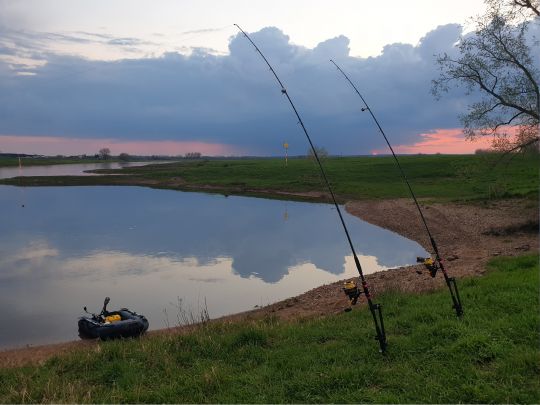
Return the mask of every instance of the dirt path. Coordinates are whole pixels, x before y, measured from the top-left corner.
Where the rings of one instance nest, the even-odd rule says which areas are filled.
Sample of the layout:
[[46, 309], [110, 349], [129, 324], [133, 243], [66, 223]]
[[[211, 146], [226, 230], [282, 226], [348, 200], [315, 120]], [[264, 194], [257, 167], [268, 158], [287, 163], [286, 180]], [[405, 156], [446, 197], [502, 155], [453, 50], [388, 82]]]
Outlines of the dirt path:
[[[461, 277], [482, 275], [485, 271], [485, 265], [490, 258], [500, 255], [513, 256], [529, 252], [538, 252], [538, 204], [529, 200], [508, 200], [484, 205], [433, 203], [423, 205], [424, 213], [451, 276]], [[342, 281], [314, 288], [301, 295], [255, 310], [225, 317], [218, 320], [233, 322], [239, 320], [260, 318], [272, 314], [284, 320], [340, 313], [349, 304], [341, 289]], [[391, 230], [417, 242], [431, 252], [428, 238], [414, 206], [409, 199], [374, 201], [354, 201], [346, 204], [347, 211], [368, 222]], [[415, 272], [423, 266], [410, 266], [367, 275], [366, 277], [374, 295], [387, 290], [414, 292], [428, 291], [441, 287], [445, 281], [439, 274], [434, 280], [426, 273], [419, 275]], [[69, 343], [19, 349], [0, 352], [0, 367], [11, 367], [29, 363], [41, 363], [53, 356], [96, 343], [79, 341]], [[173, 328], [166, 333], [183, 333], [182, 328]], [[165, 331], [154, 331], [149, 334], [161, 333]]]

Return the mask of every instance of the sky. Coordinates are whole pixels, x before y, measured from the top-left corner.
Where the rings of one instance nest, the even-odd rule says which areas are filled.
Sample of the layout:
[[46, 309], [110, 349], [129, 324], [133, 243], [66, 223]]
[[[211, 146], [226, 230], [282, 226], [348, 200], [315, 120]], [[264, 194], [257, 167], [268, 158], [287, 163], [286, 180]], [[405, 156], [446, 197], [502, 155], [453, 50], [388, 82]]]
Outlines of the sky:
[[226, 156], [283, 154], [283, 142], [289, 143], [289, 155], [306, 154], [308, 145], [294, 115], [267, 66], [233, 24], [238, 23], [261, 48], [284, 83], [316, 145], [326, 148], [333, 155], [388, 153], [383, 140], [367, 113], [360, 112], [360, 100], [328, 60], [335, 59], [360, 89], [399, 153], [469, 153], [489, 146], [488, 142], [472, 143], [464, 141], [457, 115], [465, 111], [468, 100], [462, 91], [453, 91], [437, 102], [430, 93], [431, 82], [438, 74], [434, 54], [455, 53], [455, 43], [471, 26], [467, 19], [483, 12], [484, 6], [481, 0], [428, 1], [422, 0], [376, 2], [344, 0], [329, 1], [307, 0], [283, 1], [235, 0], [223, 1], [137, 0], [0, 0], [0, 152], [51, 154], [92, 154], [107, 146], [113, 153], [181, 155], [190, 152]]

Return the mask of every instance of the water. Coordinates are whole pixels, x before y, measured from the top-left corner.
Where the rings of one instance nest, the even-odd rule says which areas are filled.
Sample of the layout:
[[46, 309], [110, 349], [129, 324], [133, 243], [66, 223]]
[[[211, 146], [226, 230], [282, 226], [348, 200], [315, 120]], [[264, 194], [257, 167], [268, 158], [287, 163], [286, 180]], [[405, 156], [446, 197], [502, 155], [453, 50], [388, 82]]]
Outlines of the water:
[[[77, 318], [86, 304], [91, 311], [99, 311], [105, 296], [111, 296], [110, 309], [127, 307], [148, 316], [151, 330], [176, 325], [179, 298], [185, 310], [196, 312], [206, 306], [211, 318], [250, 309], [302, 293], [312, 288], [357, 274], [346, 240], [334, 209], [329, 205], [213, 195], [134, 187], [58, 187], [26, 188], [0, 186], [0, 332], [0, 348], [56, 342], [77, 339]], [[343, 212], [365, 272], [369, 273], [412, 263], [426, 253], [418, 244], [391, 232], [366, 223]]]
[[[97, 175], [94, 173], [86, 173], [86, 171], [101, 169], [116, 169], [125, 167], [140, 166], [148, 164], [155, 164], [155, 162], [116, 162], [94, 163], [86, 163], [66, 164], [54, 165], [32, 166], [25, 166], [23, 161], [22, 167], [0, 167], [0, 179], [9, 178], [20, 176], [64, 176]], [[158, 162], [162, 164], [167, 162]]]

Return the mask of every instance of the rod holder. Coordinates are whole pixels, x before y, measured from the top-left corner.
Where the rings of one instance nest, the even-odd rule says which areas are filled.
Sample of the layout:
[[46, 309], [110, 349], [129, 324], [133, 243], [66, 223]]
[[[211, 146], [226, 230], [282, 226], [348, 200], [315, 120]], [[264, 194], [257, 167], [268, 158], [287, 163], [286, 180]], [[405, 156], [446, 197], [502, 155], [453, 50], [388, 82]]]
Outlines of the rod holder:
[[453, 300], [453, 308], [455, 309], [457, 317], [462, 317], [464, 313], [463, 310], [457, 284], [455, 277], [450, 277], [448, 280], [448, 284]]
[[387, 346], [387, 342], [382, 311], [382, 306], [379, 304], [373, 304], [370, 300], [369, 304], [370, 310], [372, 314], [375, 325], [376, 330], [376, 334], [375, 338], [379, 343], [379, 352], [383, 354], [386, 352]]

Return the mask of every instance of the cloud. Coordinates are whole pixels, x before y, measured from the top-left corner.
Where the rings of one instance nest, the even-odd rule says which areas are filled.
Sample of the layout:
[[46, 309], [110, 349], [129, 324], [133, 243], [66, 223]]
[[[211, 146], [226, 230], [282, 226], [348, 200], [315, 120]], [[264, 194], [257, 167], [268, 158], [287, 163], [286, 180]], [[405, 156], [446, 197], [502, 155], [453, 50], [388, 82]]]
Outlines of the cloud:
[[324, 41], [318, 44], [313, 50], [313, 56], [318, 59], [340, 58], [348, 58], [350, 50], [349, 45], [350, 42], [348, 38], [342, 35], [337, 37]]
[[454, 49], [453, 47], [461, 36], [462, 34], [462, 27], [458, 24], [449, 24], [439, 27], [425, 35], [420, 41], [418, 48], [419, 54], [428, 59], [433, 56], [439, 54], [442, 50], [451, 51]]
[[[0, 134], [114, 139], [118, 140], [199, 142], [239, 147], [251, 154], [269, 155], [281, 153], [282, 142], [287, 139], [291, 154], [304, 154], [308, 147], [295, 117], [274, 78], [258, 54], [241, 33], [230, 38], [229, 54], [221, 55], [204, 48], [195, 49], [188, 55], [175, 52], [165, 53], [158, 57], [109, 61], [94, 61], [72, 56], [40, 52], [39, 41], [30, 34], [12, 37], [47, 60], [45, 65], [34, 68], [34, 76], [18, 76], [0, 61]], [[322, 42], [312, 49], [293, 44], [285, 33], [275, 27], [267, 27], [250, 35], [273, 65], [299, 110], [315, 143], [336, 154], [366, 154], [384, 145], [371, 118], [360, 112], [360, 100], [327, 59], [333, 58], [347, 72], [366, 98], [393, 142], [402, 145], [413, 144], [419, 135], [440, 128], [459, 128], [457, 117], [468, 101], [456, 93], [436, 102], [430, 94], [431, 80], [438, 75], [433, 54], [452, 51], [462, 31], [460, 26], [451, 23], [427, 33], [417, 45], [395, 43], [387, 45], [378, 57], [360, 58], [349, 56], [349, 38], [340, 36]], [[121, 46], [135, 46], [141, 42], [135, 38], [116, 38], [81, 32], [73, 40], [98, 40]]]
[[[393, 147], [396, 153], [407, 154], [428, 153], [426, 154], [445, 153], [453, 154], [472, 153], [479, 149], [490, 149], [492, 145], [490, 139], [486, 138], [481, 138], [477, 139], [473, 142], [465, 142], [465, 137], [461, 128], [450, 128], [448, 129], [439, 129], [426, 133], [419, 134], [419, 140], [409, 145], [394, 145]], [[381, 149], [372, 150], [372, 154], [388, 154], [390, 151], [386, 148]]]
[[135, 38], [116, 38], [107, 41], [107, 44], [111, 45], [128, 46], [132, 46], [139, 45], [144, 42], [139, 39]]
[[[222, 28], [206, 28], [202, 29], [190, 30], [182, 32], [183, 35], [187, 35], [211, 33], [216, 32], [222, 31], [225, 27], [220, 27]], [[230, 26], [225, 26], [228, 27]]]
[[[55, 55], [56, 53], [69, 54], [71, 50], [84, 46], [88, 49], [96, 48], [100, 49], [117, 48], [121, 47], [123, 51], [142, 53], [145, 46], [158, 45], [154, 42], [131, 37], [116, 37], [112, 35], [99, 33], [94, 33], [85, 31], [65, 32], [39, 32], [27, 30], [9, 28], [9, 26], [0, 24], [0, 58], [5, 60], [5, 56], [13, 56], [38, 61], [47, 60]], [[36, 63], [28, 63], [27, 61], [26, 66], [36, 66]]]

